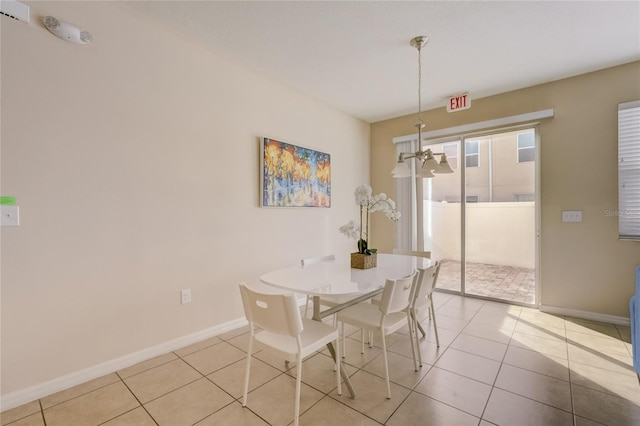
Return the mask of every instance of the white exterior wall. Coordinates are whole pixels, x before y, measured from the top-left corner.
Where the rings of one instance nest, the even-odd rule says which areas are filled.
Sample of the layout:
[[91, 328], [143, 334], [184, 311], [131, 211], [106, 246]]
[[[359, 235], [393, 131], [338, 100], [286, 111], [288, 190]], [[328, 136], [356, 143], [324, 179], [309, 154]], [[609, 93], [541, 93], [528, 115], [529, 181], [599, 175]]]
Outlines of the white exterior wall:
[[[505, 202], [503, 203], [468, 203], [466, 207], [466, 261], [468, 262], [531, 268], [535, 268], [535, 202]], [[425, 229], [425, 250], [432, 250], [432, 259], [442, 259], [461, 260], [461, 230], [460, 223], [461, 205], [458, 203], [424, 202], [425, 214], [432, 214], [432, 229]]]

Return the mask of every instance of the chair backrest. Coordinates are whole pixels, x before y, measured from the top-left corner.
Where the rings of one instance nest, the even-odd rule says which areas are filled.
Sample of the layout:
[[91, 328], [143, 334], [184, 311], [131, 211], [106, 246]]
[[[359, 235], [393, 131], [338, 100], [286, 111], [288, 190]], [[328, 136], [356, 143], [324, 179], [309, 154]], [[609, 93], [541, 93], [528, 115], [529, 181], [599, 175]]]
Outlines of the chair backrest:
[[332, 255], [328, 255], [320, 257], [301, 259], [301, 264], [303, 267], [306, 266], [316, 263], [330, 261], [334, 261], [335, 259], [335, 254], [330, 254]]
[[393, 254], [397, 254], [414, 256], [418, 257], [431, 258], [431, 252], [429, 251], [420, 251], [406, 250], [395, 248], [393, 250]]
[[441, 262], [435, 262], [432, 266], [418, 270], [418, 278], [416, 281], [416, 285], [411, 299], [411, 303], [414, 304], [422, 298], [428, 297], [433, 291], [435, 287], [440, 267]]
[[432, 289], [435, 289], [437, 284], [437, 280], [438, 278], [441, 265], [441, 261], [436, 261], [435, 266], [436, 266], [436, 270], [434, 275], [432, 285]]
[[303, 326], [301, 317], [296, 298], [294, 294], [266, 294], [257, 292], [250, 289], [243, 283], [239, 285], [246, 317], [252, 326], [256, 326], [268, 331], [280, 334], [296, 337], [302, 332]]
[[415, 272], [408, 277], [397, 279], [395, 280], [387, 279], [384, 288], [381, 301], [379, 305], [380, 310], [383, 314], [387, 314], [401, 311], [407, 308], [410, 302], [410, 297], [412, 293], [418, 274]]

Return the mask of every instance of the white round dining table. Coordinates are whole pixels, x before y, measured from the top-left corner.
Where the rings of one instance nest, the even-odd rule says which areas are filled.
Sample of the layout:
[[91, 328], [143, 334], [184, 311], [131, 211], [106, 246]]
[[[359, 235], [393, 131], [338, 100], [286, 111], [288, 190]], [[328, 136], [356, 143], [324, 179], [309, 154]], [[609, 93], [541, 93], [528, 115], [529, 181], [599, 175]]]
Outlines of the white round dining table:
[[259, 278], [262, 282], [271, 286], [297, 293], [315, 296], [337, 296], [341, 298], [358, 297], [383, 288], [387, 279], [396, 279], [405, 277], [410, 275], [419, 268], [426, 268], [432, 265], [431, 259], [406, 255], [377, 253], [377, 266], [369, 269], [351, 268], [349, 259], [319, 262], [306, 266], [300, 265], [267, 272]]
[[[387, 279], [396, 279], [406, 277], [414, 273], [417, 269], [427, 268], [433, 264], [431, 259], [409, 255], [377, 253], [377, 266], [369, 269], [359, 269], [350, 267], [350, 259], [326, 261], [319, 262], [304, 266], [300, 265], [276, 270], [264, 274], [259, 278], [263, 283], [282, 290], [309, 295], [313, 296], [313, 319], [319, 321], [325, 317], [336, 313], [352, 305], [369, 299], [382, 292]], [[346, 370], [342, 368], [341, 371], [346, 387], [354, 399], [356, 394]], [[335, 306], [320, 312], [321, 297], [330, 298]], [[327, 345], [334, 361], [340, 362], [331, 343]]]

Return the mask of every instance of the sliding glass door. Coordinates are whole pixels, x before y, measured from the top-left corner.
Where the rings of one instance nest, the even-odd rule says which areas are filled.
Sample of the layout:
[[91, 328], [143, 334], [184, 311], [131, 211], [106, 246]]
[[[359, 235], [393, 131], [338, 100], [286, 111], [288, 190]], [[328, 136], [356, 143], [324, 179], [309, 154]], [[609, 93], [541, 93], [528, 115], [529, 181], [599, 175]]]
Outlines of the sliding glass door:
[[460, 158], [460, 139], [444, 143], [432, 144], [428, 147], [434, 152], [446, 154], [449, 164], [455, 173], [449, 174], [438, 174], [433, 178], [419, 180], [418, 193], [422, 195], [423, 204], [418, 204], [418, 209], [422, 208], [422, 229], [419, 236], [423, 236], [423, 241], [418, 240], [418, 246], [423, 245], [425, 251], [431, 251], [431, 258], [441, 260], [442, 262], [437, 284], [439, 288], [457, 292], [462, 292], [462, 229], [460, 225], [462, 216]]
[[418, 245], [432, 253], [432, 258], [441, 260], [442, 264], [437, 286], [447, 291], [523, 304], [534, 304], [536, 300], [536, 255], [537, 251], [536, 164], [537, 153], [535, 128], [531, 127], [488, 134], [474, 135], [426, 144], [435, 152], [445, 152], [454, 173], [418, 181], [418, 193], [423, 195], [418, 216], [422, 219]]

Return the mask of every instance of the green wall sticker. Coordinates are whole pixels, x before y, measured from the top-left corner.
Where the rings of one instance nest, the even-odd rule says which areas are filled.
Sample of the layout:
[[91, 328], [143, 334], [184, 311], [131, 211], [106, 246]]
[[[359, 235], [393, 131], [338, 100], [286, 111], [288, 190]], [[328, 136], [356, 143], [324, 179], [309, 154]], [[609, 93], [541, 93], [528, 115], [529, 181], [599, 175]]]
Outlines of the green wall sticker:
[[12, 196], [0, 196], [0, 205], [16, 205], [16, 197]]

